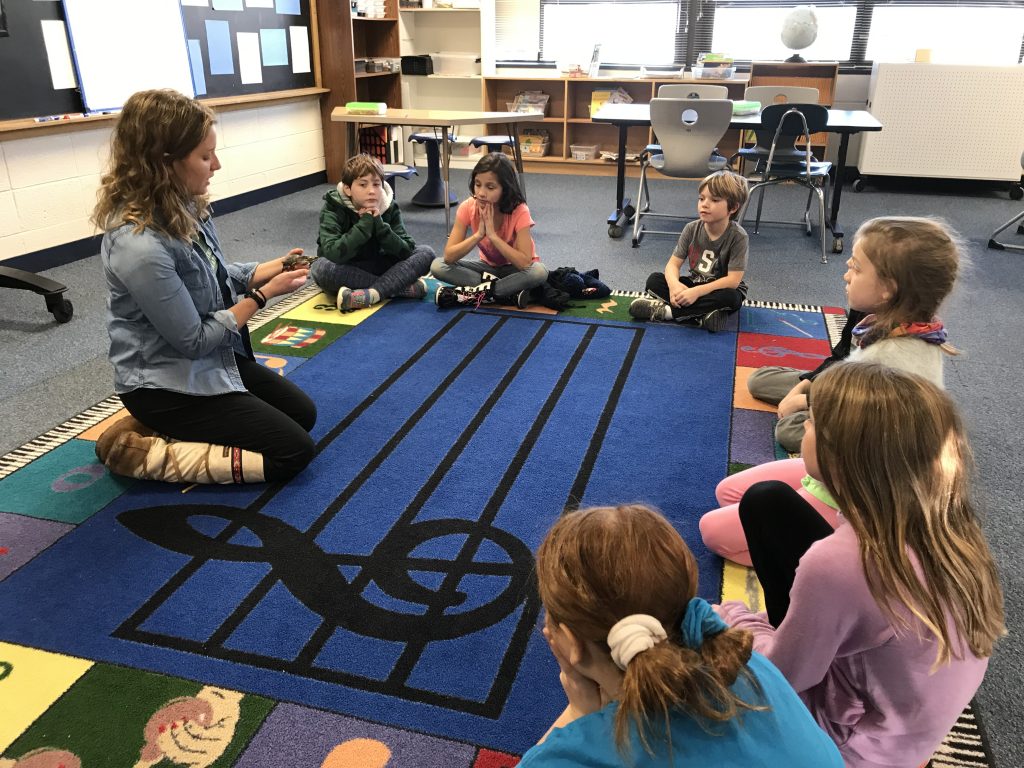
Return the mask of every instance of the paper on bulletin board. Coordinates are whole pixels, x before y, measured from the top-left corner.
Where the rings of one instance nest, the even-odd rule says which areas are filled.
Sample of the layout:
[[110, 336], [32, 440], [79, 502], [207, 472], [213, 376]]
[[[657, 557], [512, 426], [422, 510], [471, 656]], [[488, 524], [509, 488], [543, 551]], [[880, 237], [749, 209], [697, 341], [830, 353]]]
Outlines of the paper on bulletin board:
[[307, 73], [311, 72], [308, 28], [304, 26], [289, 26], [289, 35], [292, 54], [292, 73]]
[[285, 29], [261, 29], [259, 33], [263, 66], [282, 66], [288, 64], [288, 56]]
[[44, 20], [40, 22], [53, 88], [59, 89], [76, 88], [76, 83], [68, 43], [65, 23], [60, 20]]
[[263, 83], [259, 38], [258, 33], [240, 32], [236, 34], [238, 50], [240, 75], [242, 84]]
[[209, 0], [181, 0], [181, 5], [184, 6], [209, 7]]
[[274, 8], [274, 0], [246, 0], [247, 7], [252, 8]]

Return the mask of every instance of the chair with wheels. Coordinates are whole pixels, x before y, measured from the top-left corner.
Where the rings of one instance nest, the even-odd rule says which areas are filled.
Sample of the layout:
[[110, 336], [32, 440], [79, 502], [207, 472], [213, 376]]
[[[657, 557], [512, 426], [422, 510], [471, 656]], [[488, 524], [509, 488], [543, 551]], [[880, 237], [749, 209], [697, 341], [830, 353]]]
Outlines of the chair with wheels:
[[[768, 105], [762, 112], [762, 125], [772, 136], [761, 180], [751, 186], [748, 207], [756, 192], [758, 200], [754, 231], [755, 235], [759, 231], [764, 194], [767, 187], [784, 183], [795, 183], [808, 188], [808, 196], [802, 220], [798, 223], [803, 226], [808, 236], [812, 234], [809, 211], [813, 196], [817, 194], [821, 245], [821, 263], [827, 263], [825, 214], [828, 176], [832, 163], [815, 161], [811, 151], [811, 136], [824, 128], [828, 120], [828, 109], [818, 104], [786, 104]], [[778, 148], [792, 148], [797, 140], [802, 144], [803, 157], [795, 160], [787, 151], [780, 160]], [[746, 213], [746, 206], [737, 219], [742, 223]]]
[[[996, 240], [996, 236], [1017, 223], [1016, 234], [1024, 235], [1024, 216], [1024, 211], [1023, 211], [993, 232], [988, 241], [988, 247], [999, 250], [1005, 250], [1024, 251], [1024, 244], [1014, 244], [1002, 243]], [[1012, 189], [1010, 194], [1012, 199], [1022, 199], [1020, 194], [1015, 195]], [[1022, 170], [1024, 170], [1024, 153], [1022, 153], [1021, 160]], [[1021, 189], [1020, 184], [1015, 189]], [[1024, 181], [1024, 175], [1021, 180]]]
[[[818, 88], [801, 86], [763, 85], [747, 87], [743, 99], [760, 103], [763, 109], [771, 105], [785, 103], [816, 104], [820, 98]], [[748, 160], [754, 164], [754, 174], [760, 174], [763, 170], [774, 131], [769, 131], [763, 128], [753, 130], [755, 145], [750, 147], [741, 147], [730, 159], [730, 165], [734, 160], [739, 159], [740, 173], [744, 175], [745, 164]], [[788, 159], [797, 160], [801, 155], [803, 150], [784, 143], [778, 147], [776, 158], [780, 160]]]
[[712, 153], [728, 129], [732, 114], [732, 101], [727, 99], [678, 99], [657, 97], [650, 102], [651, 126], [660, 144], [650, 146], [640, 154], [641, 172], [633, 232], [632, 245], [637, 248], [645, 233], [678, 235], [678, 231], [646, 230], [642, 219], [649, 217], [681, 219], [693, 217], [652, 212], [647, 178], [648, 169], [652, 167], [667, 176], [682, 178], [702, 178], [723, 165], [725, 159]]
[[[442, 131], [426, 131], [409, 134], [409, 141], [424, 144], [427, 156], [427, 178], [423, 186], [412, 198], [412, 204], [424, 207], [445, 207], [445, 185], [440, 172], [440, 142], [446, 139], [452, 144], [456, 138], [450, 134], [445, 137]], [[449, 204], [454, 205], [458, 203], [458, 197], [448, 189]]]

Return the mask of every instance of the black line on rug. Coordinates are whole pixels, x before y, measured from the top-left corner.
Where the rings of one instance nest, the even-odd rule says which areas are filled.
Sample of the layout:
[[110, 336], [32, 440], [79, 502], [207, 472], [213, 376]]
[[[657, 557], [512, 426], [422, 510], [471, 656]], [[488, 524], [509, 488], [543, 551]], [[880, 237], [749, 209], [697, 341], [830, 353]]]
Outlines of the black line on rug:
[[598, 421], [577, 475], [566, 501], [565, 510], [569, 511], [578, 509], [583, 498], [597, 458], [627, 379], [642, 341], [645, 329], [633, 329], [634, 337], [624, 358]]
[[[346, 429], [368, 408], [370, 404], [405, 374], [410, 368], [439, 342], [465, 317], [465, 313], [459, 313], [433, 336], [355, 407], [330, 431], [316, 444], [316, 454]], [[202, 567], [207, 562], [205, 558], [195, 557], [186, 564], [132, 614], [113, 632], [112, 636], [129, 640], [135, 639], [132, 633], [138, 631], [144, 620]], [[286, 486], [287, 480], [270, 484], [247, 508], [252, 511], [259, 511]], [[245, 526], [239, 521], [231, 523], [215, 537], [214, 541], [228, 541]], [[261, 589], [259, 584], [253, 591]]]
[[[534, 421], [488, 500], [478, 523], [490, 526], [499, 511], [549, 418], [598, 329], [596, 325], [588, 328], [538, 413]], [[486, 701], [486, 706], [493, 707], [493, 717], [499, 714], [515, 677], [509, 671], [517, 669], [525, 650], [526, 640], [533, 629], [539, 612], [539, 603], [533, 583], [531, 566], [530, 578], [524, 586], [523, 611]], [[470, 533], [455, 560], [456, 566], [449, 570], [438, 591], [440, 599], [428, 607], [426, 618], [437, 619], [445, 604], [453, 599], [466, 569], [476, 555], [483, 540], [482, 533]], [[404, 683], [428, 643], [421, 640], [408, 643], [393, 668], [389, 679]], [[486, 415], [487, 410], [481, 409], [481, 414]]]

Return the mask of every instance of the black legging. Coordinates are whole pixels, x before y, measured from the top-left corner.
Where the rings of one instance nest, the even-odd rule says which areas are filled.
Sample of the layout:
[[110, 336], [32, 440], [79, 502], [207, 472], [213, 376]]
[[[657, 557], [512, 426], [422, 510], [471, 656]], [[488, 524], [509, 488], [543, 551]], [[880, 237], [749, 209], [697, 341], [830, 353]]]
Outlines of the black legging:
[[782, 482], [773, 480], [755, 483], [744, 493], [739, 505], [739, 516], [745, 535], [753, 567], [764, 591], [766, 609], [770, 623], [778, 628], [787, 613], [796, 570], [801, 558], [814, 543], [832, 534], [834, 530], [826, 520], [791, 487]]
[[316, 405], [303, 391], [283, 377], [252, 360], [236, 354], [235, 358], [243, 383], [248, 391], [209, 396], [190, 395], [160, 389], [140, 388], [121, 395], [122, 402], [131, 415], [158, 433], [179, 440], [208, 443], [241, 448], [261, 454], [264, 460], [264, 474], [267, 481], [288, 480], [302, 470], [313, 458], [315, 446], [309, 433], [316, 421]]

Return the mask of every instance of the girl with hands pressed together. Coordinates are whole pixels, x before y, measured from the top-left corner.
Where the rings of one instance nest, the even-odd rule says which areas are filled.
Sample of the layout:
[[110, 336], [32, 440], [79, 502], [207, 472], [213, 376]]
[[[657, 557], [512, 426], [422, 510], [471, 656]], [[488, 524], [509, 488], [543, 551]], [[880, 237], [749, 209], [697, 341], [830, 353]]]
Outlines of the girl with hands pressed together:
[[839, 753], [779, 672], [763, 657], [751, 651], [751, 634], [728, 627], [696, 593], [697, 567], [691, 552], [667, 519], [645, 506], [600, 507], [566, 513], [551, 529], [538, 551], [536, 568], [540, 596], [546, 612], [544, 635], [558, 664], [568, 704], [541, 742], [524, 755], [520, 767], [627, 766], [638, 768], [675, 765], [692, 767], [729, 765], [842, 768]]
[[[488, 302], [525, 307], [529, 302], [529, 291], [546, 281], [548, 272], [537, 256], [531, 231], [534, 224], [512, 162], [502, 153], [491, 153], [481, 158], [472, 171], [469, 186], [472, 196], [459, 205], [443, 256], [432, 261], [431, 272], [437, 279], [458, 287], [444, 286], [438, 290], [435, 300], [440, 308], [466, 305], [473, 306]], [[475, 248], [479, 249], [480, 259], [464, 258]], [[484, 282], [484, 272], [497, 276], [496, 281]]]
[[131, 416], [114, 423], [96, 442], [97, 455], [113, 473], [144, 479], [208, 483], [256, 482], [289, 479], [305, 467], [314, 455], [314, 444], [308, 433], [316, 421], [316, 406], [298, 387], [255, 361], [245, 323], [273, 297], [288, 294], [306, 283], [309, 263], [300, 248], [264, 263], [230, 263], [225, 260], [209, 211], [208, 192], [211, 178], [219, 168], [214, 114], [200, 102], [168, 89], [137, 92], [126, 101], [112, 136], [109, 170], [102, 178], [93, 220], [104, 232], [101, 257], [109, 292], [107, 321], [116, 391]]

